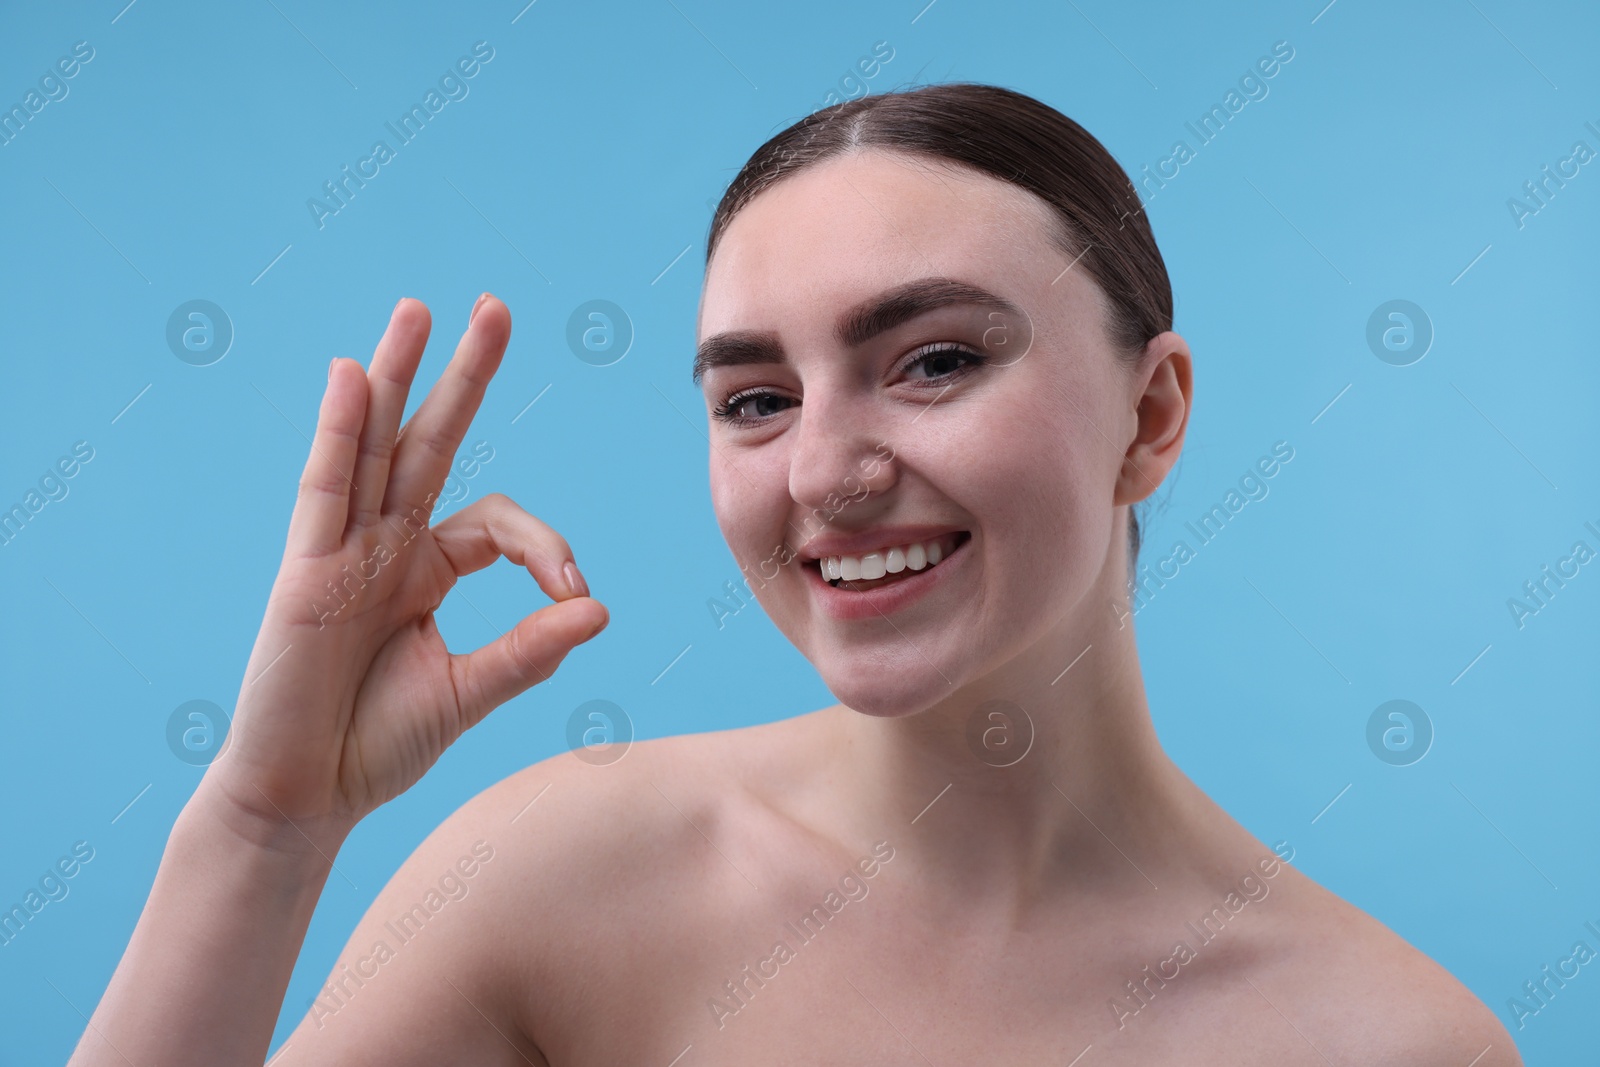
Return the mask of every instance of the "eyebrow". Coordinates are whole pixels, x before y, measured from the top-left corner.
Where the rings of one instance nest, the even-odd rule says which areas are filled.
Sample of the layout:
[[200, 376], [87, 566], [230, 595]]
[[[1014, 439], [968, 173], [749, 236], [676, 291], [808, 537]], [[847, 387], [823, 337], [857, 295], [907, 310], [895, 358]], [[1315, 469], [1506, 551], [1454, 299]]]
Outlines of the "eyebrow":
[[[927, 312], [954, 305], [971, 305], [995, 310], [1016, 318], [1025, 317], [1020, 308], [1011, 301], [975, 285], [947, 277], [930, 277], [915, 280], [889, 289], [845, 311], [835, 323], [835, 337], [846, 348], [856, 348], [879, 335]], [[699, 346], [693, 366], [693, 383], [699, 388], [705, 373], [714, 368], [758, 364], [786, 364], [785, 351], [775, 335], [769, 332], [733, 331], [714, 335]]]

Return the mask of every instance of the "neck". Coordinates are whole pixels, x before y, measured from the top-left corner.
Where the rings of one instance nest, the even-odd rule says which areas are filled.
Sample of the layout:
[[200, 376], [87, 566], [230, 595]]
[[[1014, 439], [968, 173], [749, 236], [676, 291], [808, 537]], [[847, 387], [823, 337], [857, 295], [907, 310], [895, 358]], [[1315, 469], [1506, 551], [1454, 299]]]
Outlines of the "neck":
[[1122, 893], [1149, 893], [1190, 854], [1217, 847], [1221, 813], [1166, 756], [1154, 733], [1139, 666], [1131, 619], [1087, 611], [1087, 618], [1069, 617], [1028, 650], [918, 714], [889, 718], [868, 716], [838, 705], [828, 710], [841, 819], [865, 840], [888, 840], [906, 860], [902, 870], [920, 869], [916, 880], [967, 903], [985, 897], [1013, 912], [1075, 890]]

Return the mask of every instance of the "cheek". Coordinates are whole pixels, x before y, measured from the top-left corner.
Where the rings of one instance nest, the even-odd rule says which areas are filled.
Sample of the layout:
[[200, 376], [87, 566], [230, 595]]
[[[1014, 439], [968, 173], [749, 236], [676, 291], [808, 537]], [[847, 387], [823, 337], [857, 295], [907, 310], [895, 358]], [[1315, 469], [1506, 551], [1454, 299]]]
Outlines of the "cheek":
[[748, 493], [741, 494], [734, 483], [737, 476], [713, 456], [709, 481], [710, 493], [715, 517], [725, 539], [736, 556], [742, 554], [742, 532], [749, 520], [740, 512], [748, 499]]
[[994, 565], [1004, 570], [1007, 596], [1054, 601], [1081, 593], [1092, 582], [1103, 561], [1111, 530], [1114, 470], [1108, 470], [1110, 445], [1100, 431], [1113, 432], [1088, 420], [1089, 404], [1082, 396], [1050, 397], [1050, 390], [1039, 390], [1013, 407], [1014, 416], [990, 436], [966, 480], [972, 491], [970, 508], [987, 531]]
[[1017, 562], [1025, 570], [1040, 572], [1055, 567], [1067, 553], [1076, 554], [1093, 523], [1093, 495], [1082, 470], [1075, 468], [1071, 455], [1037, 448], [1024, 454], [1027, 461], [990, 466], [982, 488], [984, 496], [975, 508], [993, 543], [1002, 548], [1004, 556]]
[[[732, 552], [740, 562], [752, 565], [771, 554], [782, 538], [784, 517], [787, 513], [787, 473], [764, 458], [750, 455], [731, 460], [724, 459], [714, 451], [710, 471], [710, 488], [713, 507], [719, 527]], [[717, 445], [725, 452], [727, 446]]]

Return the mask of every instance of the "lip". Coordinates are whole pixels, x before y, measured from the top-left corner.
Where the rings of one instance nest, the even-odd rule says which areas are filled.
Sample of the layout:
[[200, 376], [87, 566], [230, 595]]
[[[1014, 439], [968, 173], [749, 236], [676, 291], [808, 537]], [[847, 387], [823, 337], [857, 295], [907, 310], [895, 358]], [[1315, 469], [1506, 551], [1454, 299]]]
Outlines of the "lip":
[[974, 539], [968, 531], [965, 538], [937, 564], [893, 584], [862, 592], [854, 592], [833, 586], [823, 579], [820, 565], [817, 560], [808, 560], [802, 569], [824, 612], [837, 621], [851, 621], [879, 618], [890, 615], [909, 606], [946, 582], [952, 572], [960, 568], [969, 554], [968, 549]]

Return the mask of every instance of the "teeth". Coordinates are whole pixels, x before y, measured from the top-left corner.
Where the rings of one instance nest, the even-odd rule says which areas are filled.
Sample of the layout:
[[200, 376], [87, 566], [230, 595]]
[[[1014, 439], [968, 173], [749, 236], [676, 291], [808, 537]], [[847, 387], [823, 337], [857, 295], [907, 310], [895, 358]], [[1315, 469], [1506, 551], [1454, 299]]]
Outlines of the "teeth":
[[840, 581], [871, 580], [907, 570], [920, 571], [939, 562], [948, 553], [947, 546], [958, 535], [945, 535], [940, 538], [892, 548], [859, 556], [831, 556], [822, 558], [819, 562], [823, 578], [829, 582]]

